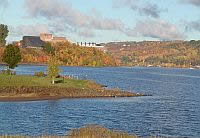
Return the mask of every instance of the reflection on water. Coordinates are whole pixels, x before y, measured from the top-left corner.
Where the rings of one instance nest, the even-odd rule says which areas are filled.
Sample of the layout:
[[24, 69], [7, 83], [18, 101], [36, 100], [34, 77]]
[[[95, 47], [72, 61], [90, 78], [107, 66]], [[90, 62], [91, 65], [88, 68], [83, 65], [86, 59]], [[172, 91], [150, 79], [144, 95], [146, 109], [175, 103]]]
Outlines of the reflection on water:
[[[84, 78], [95, 80], [100, 83], [106, 85], [110, 88], [114, 88], [118, 87], [122, 89], [133, 91], [142, 92], [146, 94], [152, 94], [152, 97], [122, 98], [90, 99], [68, 99], [53, 101], [20, 102], [6, 103], [0, 101], [0, 134], [9, 134], [13, 135], [17, 134], [26, 135], [39, 135], [43, 134], [62, 135], [66, 134], [71, 128], [78, 128], [88, 124], [99, 124], [111, 129], [115, 129], [143, 136], [153, 134], [159, 134], [177, 136], [200, 136], [200, 95], [199, 91], [200, 87], [200, 70], [178, 69], [150, 68], [123, 68], [97, 68], [75, 67], [62, 67], [63, 74], [68, 75], [73, 75], [83, 79]], [[46, 71], [46, 66], [19, 66], [16, 70], [18, 74], [32, 74], [36, 71]]]

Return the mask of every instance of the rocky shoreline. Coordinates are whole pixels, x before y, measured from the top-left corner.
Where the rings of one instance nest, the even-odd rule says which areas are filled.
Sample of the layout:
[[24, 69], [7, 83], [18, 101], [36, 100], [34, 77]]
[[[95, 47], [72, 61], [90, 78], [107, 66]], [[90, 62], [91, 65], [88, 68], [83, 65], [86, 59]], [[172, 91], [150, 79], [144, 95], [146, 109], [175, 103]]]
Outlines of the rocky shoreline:
[[44, 87], [36, 86], [26, 87], [22, 86], [24, 87], [1, 87], [0, 90], [0, 102], [19, 101], [29, 101], [48, 100], [54, 100], [72, 98], [97, 98], [122, 97], [129, 97], [146, 96], [150, 96], [148, 95], [147, 95], [136, 93], [129, 92], [125, 91], [115, 90], [95, 89], [87, 89], [71, 88], [51, 87]]

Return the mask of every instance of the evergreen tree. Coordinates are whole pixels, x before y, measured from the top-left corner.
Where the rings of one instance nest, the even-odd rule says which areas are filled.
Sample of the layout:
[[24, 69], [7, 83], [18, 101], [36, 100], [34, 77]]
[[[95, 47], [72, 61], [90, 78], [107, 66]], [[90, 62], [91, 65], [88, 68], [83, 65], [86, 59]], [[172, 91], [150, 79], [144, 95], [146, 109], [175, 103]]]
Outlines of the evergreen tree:
[[0, 24], [0, 46], [4, 46], [6, 43], [6, 37], [8, 36], [9, 30], [8, 31], [8, 26], [3, 24]]
[[20, 49], [16, 46], [9, 44], [11, 45], [6, 46], [5, 50], [4, 51], [2, 61], [6, 63], [7, 63], [7, 64], [9, 68], [10, 69], [14, 69], [21, 60], [21, 54]]

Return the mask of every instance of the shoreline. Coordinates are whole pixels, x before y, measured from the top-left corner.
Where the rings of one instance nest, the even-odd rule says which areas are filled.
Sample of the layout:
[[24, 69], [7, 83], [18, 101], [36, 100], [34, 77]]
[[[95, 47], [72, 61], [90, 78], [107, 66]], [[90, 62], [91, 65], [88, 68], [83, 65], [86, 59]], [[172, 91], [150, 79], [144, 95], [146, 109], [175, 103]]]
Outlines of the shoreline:
[[130, 97], [150, 96], [152, 95], [148, 95], [136, 93], [125, 91], [115, 90], [95, 89], [87, 89], [69, 88], [49, 87], [41, 87], [35, 86], [37, 87], [32, 86], [30, 87], [22, 87], [18, 88], [14, 87], [6, 87], [0, 88], [0, 102], [17, 102], [36, 101], [54, 100], [69, 99], [78, 99], [97, 98], [111, 98]]
[[107, 98], [105, 99], [114, 98], [124, 98], [135, 97], [148, 96], [150, 95], [139, 95], [137, 96], [117, 96], [119, 97], [111, 96], [92, 96], [78, 97], [74, 96], [76, 97], [65, 97], [59, 96], [53, 97], [49, 96], [43, 97], [7, 97], [3, 98], [5, 97], [0, 97], [0, 103], [3, 102], [27, 102], [42, 101], [49, 101], [53, 100], [51, 101], [61, 100], [65, 100], [69, 99], [67, 100], [76, 99], [100, 99]]
[[[181, 67], [177, 66], [176, 68], [176, 66], [172, 67], [168, 66], [136, 66], [138, 65], [134, 66], [127, 66], [121, 65], [119, 66], [101, 66], [104, 67], [137, 67], [152, 68], [162, 68], [177, 69], [200, 69], [200, 67], [190, 66], [192, 67]], [[47, 63], [20, 63], [17, 65], [32, 66], [47, 66]], [[91, 66], [70, 66], [62, 65], [60, 66], [69, 67], [93, 67]], [[7, 64], [3, 63], [0, 62], [0, 66], [3, 65], [5, 66]], [[95, 68], [94, 66], [93, 68]], [[99, 68], [98, 66], [97, 68]]]

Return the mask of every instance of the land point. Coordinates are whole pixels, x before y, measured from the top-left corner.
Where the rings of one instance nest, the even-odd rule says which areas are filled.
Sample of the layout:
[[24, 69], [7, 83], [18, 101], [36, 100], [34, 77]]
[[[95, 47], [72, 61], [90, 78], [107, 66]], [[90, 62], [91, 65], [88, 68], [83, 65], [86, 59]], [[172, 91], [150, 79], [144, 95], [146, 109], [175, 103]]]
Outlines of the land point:
[[0, 102], [19, 101], [29, 101], [50, 100], [54, 100], [72, 98], [107, 98], [111, 97], [115, 98], [120, 97], [128, 97], [147, 96], [147, 95], [136, 93], [126, 91], [122, 91], [118, 89], [105, 89], [102, 85], [98, 84], [95, 82], [87, 80], [80, 80], [69, 78], [63, 78], [61, 77], [56, 79], [55, 84], [51, 84], [51, 79], [47, 77], [28, 76], [16, 75], [8, 75], [0, 74], [0, 80], [2, 80], [0, 83]]

